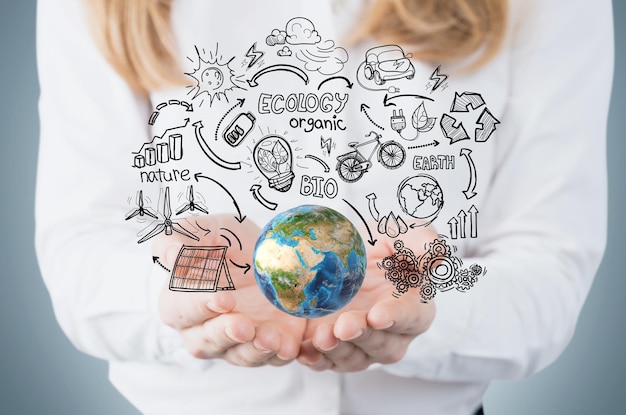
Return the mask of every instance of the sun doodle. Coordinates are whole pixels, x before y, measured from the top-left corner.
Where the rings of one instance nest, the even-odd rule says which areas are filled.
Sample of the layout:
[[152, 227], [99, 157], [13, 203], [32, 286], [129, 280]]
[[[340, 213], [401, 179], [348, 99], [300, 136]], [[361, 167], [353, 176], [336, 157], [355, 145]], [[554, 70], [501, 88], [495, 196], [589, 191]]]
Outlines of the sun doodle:
[[215, 51], [206, 52], [205, 49], [199, 49], [196, 45], [196, 57], [186, 57], [197, 66], [192, 72], [185, 73], [195, 81], [195, 85], [190, 85], [189, 95], [193, 94], [192, 99], [202, 99], [199, 105], [200, 107], [203, 103], [205, 99], [204, 95], [208, 96], [210, 106], [216, 98], [218, 100], [224, 99], [228, 103], [228, 98], [227, 93], [236, 88], [244, 89], [234, 83], [237, 81], [234, 71], [229, 67], [229, 63], [233, 61], [234, 56], [227, 60], [218, 51], [218, 46], [216, 46]]

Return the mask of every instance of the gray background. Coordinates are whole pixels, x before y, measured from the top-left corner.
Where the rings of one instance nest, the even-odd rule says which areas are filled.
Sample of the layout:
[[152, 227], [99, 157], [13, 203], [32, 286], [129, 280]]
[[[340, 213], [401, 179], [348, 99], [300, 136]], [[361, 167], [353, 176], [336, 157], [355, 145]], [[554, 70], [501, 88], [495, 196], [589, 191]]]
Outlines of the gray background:
[[[2, 147], [0, 151], [0, 203], [1, 209], [0, 271], [3, 282], [0, 292], [0, 406], [6, 414], [136, 414], [135, 410], [108, 384], [105, 363], [83, 355], [74, 349], [58, 328], [45, 287], [40, 279], [33, 248], [34, 223], [33, 214], [38, 129], [36, 104], [38, 91], [35, 55], [35, 0], [1, 0], [0, 5], [0, 66]], [[624, 318], [626, 314], [626, 286], [621, 259], [626, 242], [626, 186], [623, 181], [626, 171], [626, 141], [624, 135], [626, 128], [626, 32], [623, 22], [626, 17], [626, 1], [614, 0], [616, 37], [616, 68], [609, 127], [608, 157], [610, 185], [609, 238], [607, 252], [579, 322], [578, 329], [571, 345], [555, 364], [527, 381], [495, 382], [486, 396], [485, 405], [488, 414], [626, 414], [626, 394], [623, 386], [626, 373], [626, 340]]]

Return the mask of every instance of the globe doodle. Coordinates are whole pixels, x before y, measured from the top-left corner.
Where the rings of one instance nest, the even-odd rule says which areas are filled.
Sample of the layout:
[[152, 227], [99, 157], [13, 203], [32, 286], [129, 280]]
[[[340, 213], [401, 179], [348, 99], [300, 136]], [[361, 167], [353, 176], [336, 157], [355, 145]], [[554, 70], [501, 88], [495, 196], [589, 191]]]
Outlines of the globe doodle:
[[398, 188], [398, 200], [403, 211], [407, 214], [417, 219], [421, 219], [429, 223], [436, 218], [443, 206], [443, 193], [441, 188], [434, 178], [424, 173], [408, 178], [401, 182]]
[[333, 209], [316, 205], [303, 205], [286, 211], [277, 215], [263, 228], [255, 246], [253, 263], [255, 277], [258, 285], [265, 296], [275, 307], [291, 315], [306, 318], [322, 317], [333, 313], [347, 305], [360, 289], [365, 275], [366, 265], [366, 253], [363, 241], [358, 231], [348, 219]]

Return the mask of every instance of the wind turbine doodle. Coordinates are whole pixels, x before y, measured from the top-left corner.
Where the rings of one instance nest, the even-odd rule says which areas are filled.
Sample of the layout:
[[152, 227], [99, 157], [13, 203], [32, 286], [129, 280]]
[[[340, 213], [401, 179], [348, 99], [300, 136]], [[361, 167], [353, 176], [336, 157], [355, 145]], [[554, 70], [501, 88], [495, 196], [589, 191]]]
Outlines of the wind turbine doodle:
[[171, 219], [172, 213], [169, 191], [169, 187], [166, 187], [165, 192], [163, 206], [163, 212], [164, 219], [156, 223], [150, 232], [143, 236], [138, 242], [139, 243], [145, 242], [155, 236], [164, 232], [169, 236], [175, 232], [188, 237], [197, 241], [199, 241], [198, 237], [187, 230], [177, 222]]
[[179, 209], [176, 213], [178, 215], [184, 212], [188, 211], [193, 212], [198, 211], [207, 214], [209, 212], [198, 203], [194, 201], [194, 196], [193, 185], [190, 185], [187, 197], [188, 203]]
[[154, 219], [159, 219], [156, 215], [148, 210], [149, 208], [144, 207], [143, 193], [140, 189], [137, 199], [137, 208], [128, 214], [125, 218], [125, 220], [129, 220], [137, 216], [143, 217], [148, 216]]

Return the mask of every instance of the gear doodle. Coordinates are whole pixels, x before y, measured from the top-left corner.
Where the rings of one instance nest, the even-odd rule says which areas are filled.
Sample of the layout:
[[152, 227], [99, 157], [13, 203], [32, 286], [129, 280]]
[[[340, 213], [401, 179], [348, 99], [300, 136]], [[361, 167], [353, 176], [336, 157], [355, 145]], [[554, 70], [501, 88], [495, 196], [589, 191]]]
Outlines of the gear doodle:
[[444, 235], [440, 238], [426, 244], [424, 254], [416, 257], [412, 250], [405, 247], [404, 242], [398, 239], [394, 243], [395, 253], [384, 258], [377, 266], [385, 271], [385, 278], [395, 285], [396, 292], [392, 294], [396, 298], [405, 293], [411, 288], [419, 290], [422, 302], [428, 302], [440, 291], [446, 291], [454, 289], [464, 292], [475, 286], [479, 276], [486, 274], [486, 268], [477, 264], [473, 264], [468, 268], [463, 268], [463, 261], [451, 253], [457, 249], [447, 244]]

